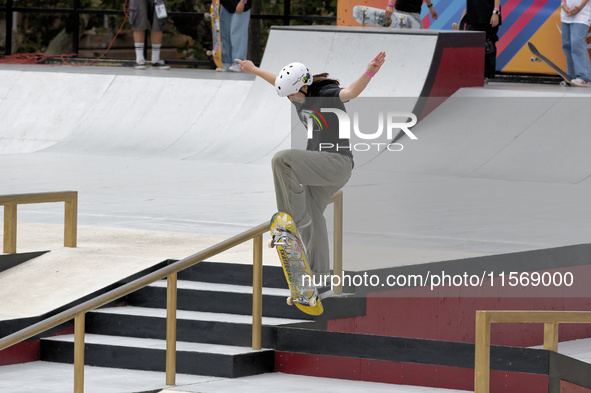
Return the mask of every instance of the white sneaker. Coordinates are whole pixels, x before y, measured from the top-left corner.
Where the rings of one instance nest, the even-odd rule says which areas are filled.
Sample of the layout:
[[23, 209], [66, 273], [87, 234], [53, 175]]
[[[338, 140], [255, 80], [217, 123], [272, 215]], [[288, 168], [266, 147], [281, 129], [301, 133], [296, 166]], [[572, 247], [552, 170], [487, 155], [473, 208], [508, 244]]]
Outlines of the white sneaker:
[[145, 62], [141, 63], [136, 62], [134, 65], [134, 68], [140, 70], [145, 70], [147, 68]]
[[216, 68], [216, 71], [219, 72], [227, 72], [228, 70], [228, 68], [226, 67], [222, 67], [224, 66]]
[[236, 72], [242, 72], [242, 71], [239, 64], [235, 64], [231, 65], [228, 69], [229, 71]]
[[584, 80], [580, 78], [576, 78], [571, 80], [571, 83], [576, 86], [581, 87], [591, 87], [591, 84], [587, 81]]

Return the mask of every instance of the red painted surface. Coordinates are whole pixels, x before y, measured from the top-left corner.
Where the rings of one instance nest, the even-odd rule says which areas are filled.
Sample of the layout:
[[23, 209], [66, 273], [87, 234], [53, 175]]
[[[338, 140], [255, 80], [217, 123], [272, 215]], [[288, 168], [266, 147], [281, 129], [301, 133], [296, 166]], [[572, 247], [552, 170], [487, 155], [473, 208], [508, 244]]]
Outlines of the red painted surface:
[[[342, 357], [301, 354], [281, 352], [277, 351], [275, 355], [275, 371], [292, 374], [334, 378], [405, 385], [445, 388], [469, 391], [473, 390], [473, 369], [465, 368], [371, 360], [372, 359], [355, 359]], [[491, 371], [491, 393], [547, 393], [548, 383], [548, 377], [544, 375]]]
[[31, 340], [29, 341], [22, 342], [0, 351], [0, 366], [30, 362], [39, 360], [39, 340]]
[[561, 380], [560, 383], [560, 392], [563, 393], [591, 393], [591, 389], [587, 388], [565, 381]]
[[[588, 292], [587, 284], [591, 278], [591, 265], [586, 265], [553, 270], [551, 272], [572, 273], [582, 287], [573, 286], [568, 288], [556, 288], [548, 293], [552, 296], [539, 296], [541, 290], [525, 290], [521, 288], [504, 288], [502, 292], [497, 292], [500, 281], [496, 281], [495, 290], [475, 288], [446, 288], [435, 290], [424, 287], [392, 290], [370, 293], [367, 298], [366, 316], [328, 321], [328, 330], [344, 332], [474, 343], [475, 315], [476, 310], [528, 310], [591, 311], [591, 298], [570, 296]], [[493, 324], [491, 328], [491, 343], [495, 345], [524, 346], [534, 346], [543, 344], [543, 324]], [[591, 337], [591, 324], [560, 324], [559, 329], [559, 341], [565, 341]]]
[[[0, 351], [0, 366], [38, 361], [40, 358], [40, 343], [38, 339], [27, 340]], [[55, 336], [70, 334], [74, 334], [74, 327], [72, 325], [50, 335]]]
[[435, 78], [432, 82], [426, 103], [418, 119], [420, 119], [426, 116], [440, 105], [449, 97], [462, 87], [468, 87], [483, 86], [484, 76], [484, 47], [473, 47], [457, 48], [449, 47], [442, 50], [439, 65], [433, 64], [437, 67], [437, 72]]

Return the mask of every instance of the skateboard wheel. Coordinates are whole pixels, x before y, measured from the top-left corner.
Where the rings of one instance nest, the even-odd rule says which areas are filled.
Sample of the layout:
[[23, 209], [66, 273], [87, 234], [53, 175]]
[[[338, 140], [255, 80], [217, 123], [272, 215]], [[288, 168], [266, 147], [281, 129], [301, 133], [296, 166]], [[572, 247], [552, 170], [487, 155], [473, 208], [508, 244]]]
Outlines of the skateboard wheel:
[[452, 26], [453, 29], [457, 30], [458, 28], [458, 24], [457, 23], [453, 23]]
[[293, 306], [293, 299], [291, 296], [286, 299], [286, 303], [290, 306]]
[[561, 81], [560, 84], [560, 86], [564, 87], [568, 85], [567, 84], [565, 81]]
[[309, 304], [311, 307], [315, 307], [317, 303], [317, 299], [313, 298], [315, 299], [310, 299]]
[[207, 56], [212, 56], [213, 54], [214, 53], [210, 50], [209, 50], [206, 52]]
[[269, 240], [267, 244], [268, 246], [268, 248], [274, 248], [275, 244], [274, 246], [274, 243], [272, 238], [271, 240]]

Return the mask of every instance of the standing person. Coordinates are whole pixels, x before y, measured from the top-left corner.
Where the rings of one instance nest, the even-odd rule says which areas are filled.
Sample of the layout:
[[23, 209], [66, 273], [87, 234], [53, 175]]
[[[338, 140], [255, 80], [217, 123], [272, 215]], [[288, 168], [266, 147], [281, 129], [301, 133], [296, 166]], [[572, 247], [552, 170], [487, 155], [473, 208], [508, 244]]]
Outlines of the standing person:
[[486, 33], [485, 40], [485, 63], [484, 76], [485, 80], [494, 78], [496, 69], [496, 43], [498, 40], [498, 29], [502, 22], [500, 0], [467, 0], [467, 6], [465, 19], [466, 25], [466, 30], [475, 31], [482, 31]]
[[151, 65], [152, 69], [167, 70], [171, 68], [160, 58], [160, 54], [163, 37], [163, 29], [166, 19], [166, 12], [165, 10], [166, 0], [130, 0], [129, 19], [132, 26], [133, 36], [136, 55], [136, 62], [134, 68], [142, 70], [147, 68], [144, 55], [145, 43], [144, 45], [146, 31], [151, 28], [151, 40], [152, 44]]
[[[419, 20], [421, 25], [421, 29], [425, 28], [424, 27], [420, 16], [423, 0], [396, 0], [396, 2], [389, 1], [386, 8], [385, 13], [386, 18], [390, 18], [394, 11], [412, 16]], [[438, 13], [434, 8], [431, 0], [425, 0], [433, 20], [438, 20]]]
[[220, 20], [222, 55], [222, 67], [215, 70], [219, 71], [225, 71], [242, 72], [238, 63], [231, 61], [235, 59], [245, 60], [247, 56], [249, 26], [252, 2], [254, 0], [221, 0], [220, 15]]
[[589, 30], [591, 15], [591, 6], [588, 0], [562, 0], [561, 5], [562, 46], [567, 62], [567, 74], [573, 79], [572, 84], [577, 86], [586, 87], [591, 86], [591, 63], [587, 47], [587, 34]]
[[[339, 122], [336, 114], [322, 112], [327, 126], [314, 128], [312, 137], [308, 139], [306, 150], [286, 150], [278, 152], [273, 158], [272, 165], [277, 205], [278, 210], [290, 214], [294, 220], [299, 233], [304, 244], [312, 272], [316, 275], [327, 274], [329, 270], [329, 251], [327, 226], [323, 214], [332, 196], [348, 182], [353, 168], [353, 157], [348, 139], [340, 139], [339, 130]], [[242, 70], [260, 77], [275, 87], [279, 96], [286, 97], [291, 101], [304, 125], [308, 127], [310, 113], [320, 112], [321, 108], [333, 108], [345, 111], [344, 102], [357, 97], [366, 87], [385, 61], [385, 52], [380, 52], [368, 65], [364, 73], [348, 87], [342, 88], [336, 80], [330, 79], [326, 73], [312, 76], [306, 66], [300, 63], [292, 63], [283, 68], [278, 75], [258, 68], [250, 61], [237, 60]]]

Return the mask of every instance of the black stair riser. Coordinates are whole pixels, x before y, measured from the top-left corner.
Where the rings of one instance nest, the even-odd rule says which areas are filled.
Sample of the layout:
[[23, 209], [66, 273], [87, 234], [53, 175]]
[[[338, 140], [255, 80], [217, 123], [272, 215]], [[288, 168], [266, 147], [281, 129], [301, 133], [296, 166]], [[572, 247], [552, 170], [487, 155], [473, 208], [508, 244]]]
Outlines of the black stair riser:
[[[238, 285], [248, 286], [252, 286], [253, 280], [253, 269], [252, 265], [228, 263], [206, 262], [201, 262], [178, 273], [178, 279], [181, 280]], [[286, 288], [287, 286], [282, 268], [278, 266], [263, 266], [263, 286], [270, 288]]]
[[[274, 368], [274, 351], [264, 351], [239, 355], [228, 355], [177, 351], [176, 366], [176, 373], [196, 375], [203, 375], [228, 378], [236, 378], [244, 376], [272, 372]], [[85, 365], [91, 366], [165, 372], [165, 351], [163, 350], [89, 344], [85, 344]], [[63, 363], [73, 363], [74, 343], [41, 340], [41, 360]]]
[[[252, 294], [244, 293], [217, 292], [183, 289], [177, 289], [177, 309], [181, 310], [211, 312], [244, 315], [252, 315]], [[272, 317], [298, 319], [314, 319], [301, 312], [295, 307], [291, 307], [286, 304], [286, 297], [263, 295], [263, 316]], [[126, 300], [128, 305], [140, 307], [162, 308], [166, 308], [166, 288], [152, 287], [147, 287], [132, 294], [128, 295]]]
[[[86, 332], [92, 334], [121, 336], [141, 338], [166, 339], [166, 320], [162, 318], [127, 315], [96, 313], [87, 313], [86, 318]], [[248, 324], [244, 324], [214, 321], [196, 321], [177, 319], [177, 341], [250, 347], [252, 340], [252, 327]], [[262, 347], [267, 348], [273, 348], [275, 340], [275, 328], [263, 325], [262, 334]]]

